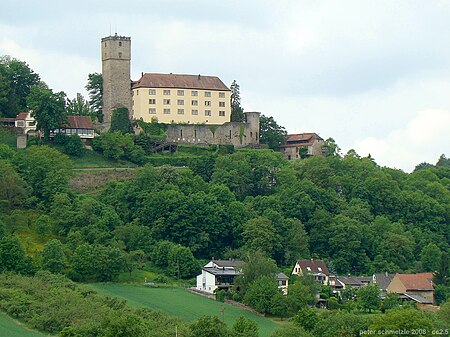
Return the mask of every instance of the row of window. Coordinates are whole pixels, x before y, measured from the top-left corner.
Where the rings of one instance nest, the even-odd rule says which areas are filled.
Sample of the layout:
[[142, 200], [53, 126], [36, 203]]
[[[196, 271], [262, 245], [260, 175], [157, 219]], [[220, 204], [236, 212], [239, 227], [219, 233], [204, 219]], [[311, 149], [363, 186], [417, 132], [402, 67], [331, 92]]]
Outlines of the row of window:
[[[166, 105], [170, 105], [171, 103], [171, 99], [163, 99], [163, 104]], [[198, 106], [198, 100], [191, 100], [191, 105], [194, 106]], [[178, 99], [177, 101], [177, 105], [184, 105], [184, 100], [182, 99]], [[153, 105], [156, 104], [156, 99], [149, 99], [149, 104]], [[211, 101], [205, 101], [205, 106], [211, 106]], [[219, 107], [225, 107], [225, 102], [219, 102]]]
[[[163, 110], [163, 114], [171, 114], [171, 109], [169, 108], [164, 108]], [[180, 115], [184, 115], [185, 113], [185, 109], [177, 109], [177, 114]], [[149, 114], [156, 114], [157, 112], [156, 108], [149, 108]], [[204, 110], [204, 115], [206, 116], [210, 116], [212, 115], [212, 111], [210, 110]], [[191, 115], [198, 115], [199, 113], [200, 112], [196, 109], [192, 109], [191, 111]], [[220, 117], [224, 117], [225, 115], [225, 111], [219, 111], [219, 115]]]
[[[157, 90], [155, 89], [149, 89], [149, 95], [155, 95], [157, 94]], [[163, 91], [163, 95], [171, 95], [171, 90], [169, 89], [164, 89]], [[177, 95], [180, 96], [184, 96], [185, 94], [185, 90], [177, 90]], [[191, 92], [191, 96], [197, 97], [199, 93], [199, 91], [193, 90]], [[204, 97], [211, 97], [212, 93], [209, 91], [205, 91], [204, 93]], [[225, 98], [225, 92], [219, 92], [219, 98]], [[139, 95], [139, 90], [136, 90], [136, 94]]]

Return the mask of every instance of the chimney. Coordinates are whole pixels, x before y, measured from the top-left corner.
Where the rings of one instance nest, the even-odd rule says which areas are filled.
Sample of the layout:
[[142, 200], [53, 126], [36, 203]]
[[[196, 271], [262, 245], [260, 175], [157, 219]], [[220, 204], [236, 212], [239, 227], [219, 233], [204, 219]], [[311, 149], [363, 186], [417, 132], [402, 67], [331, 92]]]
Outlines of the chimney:
[[199, 73], [198, 78], [199, 81], [201, 76], [201, 75]]
[[142, 71], [141, 73], [141, 77], [143, 77], [144, 73]]

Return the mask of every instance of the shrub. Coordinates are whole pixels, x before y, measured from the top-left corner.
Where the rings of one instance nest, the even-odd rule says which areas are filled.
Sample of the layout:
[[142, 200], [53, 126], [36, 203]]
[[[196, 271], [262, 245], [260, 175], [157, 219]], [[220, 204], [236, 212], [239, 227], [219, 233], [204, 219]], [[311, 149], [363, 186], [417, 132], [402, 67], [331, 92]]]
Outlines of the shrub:
[[77, 134], [73, 134], [72, 136], [66, 137], [67, 139], [64, 145], [64, 151], [66, 154], [79, 157], [83, 154], [84, 144], [82, 139]]

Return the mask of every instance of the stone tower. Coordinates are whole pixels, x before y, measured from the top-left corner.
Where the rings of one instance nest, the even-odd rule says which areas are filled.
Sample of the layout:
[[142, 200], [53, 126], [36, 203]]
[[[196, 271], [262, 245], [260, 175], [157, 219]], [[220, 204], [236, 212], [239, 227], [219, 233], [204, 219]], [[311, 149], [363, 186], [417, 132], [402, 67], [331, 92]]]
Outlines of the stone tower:
[[260, 113], [258, 112], [245, 112], [246, 120], [246, 121], [249, 125], [250, 133], [250, 138], [249, 143], [252, 144], [259, 144], [260, 120]]
[[109, 36], [101, 39], [102, 66], [103, 88], [103, 112], [104, 116], [103, 127], [106, 131], [110, 128], [112, 111], [118, 107], [126, 107], [131, 115], [132, 111], [132, 98], [130, 74], [131, 48], [131, 37], [117, 36], [117, 32], [114, 36]]

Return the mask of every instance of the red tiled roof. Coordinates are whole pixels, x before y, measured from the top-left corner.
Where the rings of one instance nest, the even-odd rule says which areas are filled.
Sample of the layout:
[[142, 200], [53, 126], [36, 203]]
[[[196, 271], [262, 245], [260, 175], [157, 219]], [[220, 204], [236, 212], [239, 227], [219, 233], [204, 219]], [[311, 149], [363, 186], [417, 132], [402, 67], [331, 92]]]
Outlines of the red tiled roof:
[[176, 88], [195, 89], [212, 90], [231, 91], [218, 77], [212, 76], [197, 75], [175, 74], [168, 74], [146, 73], [137, 81], [132, 81], [132, 88]]
[[[303, 272], [318, 273], [322, 273], [326, 275], [329, 275], [330, 273], [326, 265], [323, 260], [316, 260], [312, 259], [310, 260], [298, 260], [297, 262], [300, 266]], [[307, 268], [308, 267], [312, 270], [308, 270]], [[320, 268], [321, 270], [318, 269]]]
[[434, 274], [430, 273], [420, 273], [418, 274], [396, 274], [396, 275], [408, 291], [409, 290], [433, 290], [432, 279]]
[[314, 136], [319, 140], [323, 140], [320, 136], [315, 133], [303, 133], [301, 134], [290, 134], [286, 135], [286, 142], [293, 141], [310, 141]]
[[66, 127], [76, 129], [76, 128], [81, 129], [93, 129], [93, 125], [91, 119], [87, 116], [67, 116], [68, 124]]
[[16, 120], [26, 120], [27, 116], [28, 116], [28, 112], [23, 112], [19, 113], [16, 117]]

